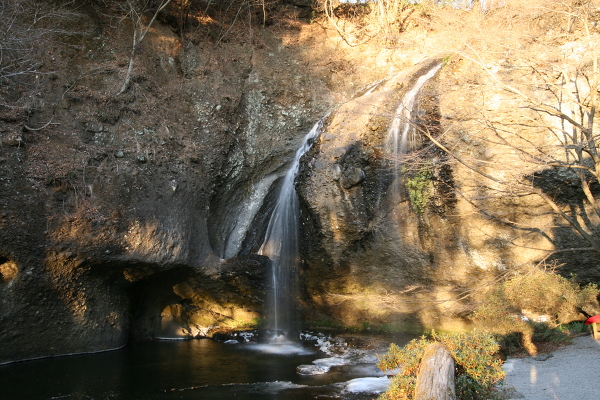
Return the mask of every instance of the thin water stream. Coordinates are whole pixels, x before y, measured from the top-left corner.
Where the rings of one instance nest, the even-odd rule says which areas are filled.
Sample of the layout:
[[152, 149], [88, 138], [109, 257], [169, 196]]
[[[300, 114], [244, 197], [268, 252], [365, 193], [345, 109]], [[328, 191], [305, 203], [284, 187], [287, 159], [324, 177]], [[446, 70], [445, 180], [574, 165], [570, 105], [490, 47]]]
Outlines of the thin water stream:
[[300, 147], [296, 152], [292, 164], [284, 177], [275, 206], [270, 218], [264, 240], [259, 253], [268, 256], [271, 261], [271, 277], [272, 293], [268, 303], [269, 307], [268, 319], [269, 327], [275, 330], [278, 336], [280, 331], [287, 331], [296, 328], [297, 315], [295, 311], [298, 287], [297, 283], [298, 275], [297, 267], [299, 254], [299, 246], [298, 242], [300, 209], [298, 196], [295, 187], [295, 180], [302, 156], [310, 149], [314, 140], [319, 134], [323, 124], [323, 118], [316, 123], [305, 137]]
[[419, 133], [415, 117], [415, 106], [417, 103], [418, 97], [425, 84], [436, 75], [441, 68], [443, 64], [437, 64], [431, 68], [422, 75], [418, 77], [412, 87], [405, 93], [396, 109], [395, 113], [389, 128], [386, 140], [386, 150], [392, 160], [392, 164], [395, 180], [391, 186], [391, 196], [395, 204], [399, 201], [404, 183], [400, 177], [403, 164], [403, 156], [414, 150], [418, 149], [422, 142], [421, 134]]
[[428, 81], [435, 76], [442, 66], [442, 64], [438, 64], [419, 77], [411, 88], [406, 92], [397, 108], [388, 132], [387, 142], [386, 146], [389, 152], [393, 154], [397, 160], [401, 154], [408, 152], [414, 148], [414, 143], [418, 141], [420, 136], [416, 130], [413, 113], [417, 98], [421, 90]]

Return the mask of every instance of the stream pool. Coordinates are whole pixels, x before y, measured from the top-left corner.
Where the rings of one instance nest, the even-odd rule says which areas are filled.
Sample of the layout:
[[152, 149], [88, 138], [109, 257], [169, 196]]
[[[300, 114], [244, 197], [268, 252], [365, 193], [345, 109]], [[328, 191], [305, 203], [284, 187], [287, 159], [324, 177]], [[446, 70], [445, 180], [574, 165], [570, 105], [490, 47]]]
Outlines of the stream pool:
[[360, 359], [349, 362], [330, 362], [331, 368], [326, 373], [307, 375], [298, 374], [296, 368], [301, 365], [318, 366], [321, 359], [332, 360], [330, 356], [319, 351], [315, 346], [297, 347], [295, 351], [274, 352], [252, 343], [231, 344], [218, 342], [208, 339], [179, 341], [156, 341], [139, 343], [122, 349], [110, 352], [59, 357], [0, 365], [0, 400], [21, 399], [203, 399], [279, 399], [373, 399], [385, 384], [387, 378], [374, 365], [372, 357], [366, 362]]

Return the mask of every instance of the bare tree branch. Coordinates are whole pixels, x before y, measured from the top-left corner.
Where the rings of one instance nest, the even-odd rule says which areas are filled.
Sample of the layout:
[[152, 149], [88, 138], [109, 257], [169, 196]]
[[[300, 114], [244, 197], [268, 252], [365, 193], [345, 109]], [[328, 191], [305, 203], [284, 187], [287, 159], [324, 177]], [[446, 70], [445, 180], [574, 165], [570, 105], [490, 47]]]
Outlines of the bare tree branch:
[[149, 2], [131, 0], [127, 0], [124, 5], [126, 13], [126, 18], [130, 20], [133, 24], [132, 44], [127, 71], [123, 84], [117, 94], [120, 95], [126, 91], [130, 84], [136, 53], [140, 43], [142, 42], [160, 12], [169, 4], [171, 0], [162, 0], [154, 12], [149, 22], [144, 27], [144, 15], [151, 10]]

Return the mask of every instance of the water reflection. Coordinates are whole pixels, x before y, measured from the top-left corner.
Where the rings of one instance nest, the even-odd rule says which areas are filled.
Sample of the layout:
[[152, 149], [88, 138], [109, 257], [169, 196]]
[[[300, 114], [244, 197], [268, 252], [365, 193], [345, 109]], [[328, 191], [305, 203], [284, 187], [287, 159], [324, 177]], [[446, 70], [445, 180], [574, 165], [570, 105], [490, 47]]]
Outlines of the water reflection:
[[257, 344], [230, 345], [207, 340], [150, 342], [111, 352], [31, 361], [0, 366], [0, 399], [254, 399], [318, 399], [340, 398], [341, 389], [336, 383], [363, 376], [379, 376], [380, 372], [371, 365], [357, 365], [340, 367], [325, 375], [303, 376], [296, 373], [296, 366], [309, 363], [325, 355], [314, 350], [283, 353], [258, 351]]

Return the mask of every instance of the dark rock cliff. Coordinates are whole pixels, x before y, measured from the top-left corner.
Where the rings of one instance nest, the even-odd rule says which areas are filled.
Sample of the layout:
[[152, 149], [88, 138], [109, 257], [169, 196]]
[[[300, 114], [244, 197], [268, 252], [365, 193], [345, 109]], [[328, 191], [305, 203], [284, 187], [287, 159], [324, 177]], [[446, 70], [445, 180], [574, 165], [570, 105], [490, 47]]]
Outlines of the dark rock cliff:
[[3, 302], [0, 311], [0, 362], [115, 348], [133, 339], [175, 335], [205, 336], [222, 327], [246, 325], [261, 317], [263, 308], [265, 256], [236, 257], [244, 235], [249, 223], [239, 220], [252, 217], [245, 204], [250, 189], [266, 176], [273, 176], [264, 189], [284, 170], [305, 132], [330, 103], [321, 77], [292, 68], [304, 62], [298, 44], [281, 44], [289, 32], [293, 39], [303, 21], [285, 18], [286, 7], [280, 24], [268, 30], [235, 26], [227, 39], [216, 42], [208, 36], [184, 40], [162, 22], [155, 23], [136, 55], [132, 84], [124, 94], [116, 95], [122, 80], [132, 30], [126, 23], [114, 25], [116, 20], [93, 9], [73, 15], [80, 32], [67, 38], [78, 46], [66, 46], [59, 40], [41, 56], [45, 65], [26, 87], [8, 80], [3, 95], [2, 113], [0, 117], [0, 296]]
[[[493, 188], [476, 173], [424, 141], [414, 145], [399, 174], [392, 169], [396, 161], [385, 149], [386, 135], [401, 98], [422, 73], [440, 60], [425, 61], [418, 29], [412, 46], [351, 45], [325, 24], [311, 23], [309, 1], [279, 2], [270, 19], [258, 25], [262, 11], [239, 18], [220, 9], [181, 24], [176, 9], [161, 15], [137, 50], [130, 87], [120, 94], [131, 51], [132, 24], [95, 8], [74, 10], [66, 20], [70, 32], [47, 45], [39, 56], [39, 73], [20, 80], [2, 79], [0, 93], [0, 363], [39, 357], [114, 349], [132, 340], [165, 336], [209, 336], [217, 330], [253, 326], [264, 316], [266, 257], [256, 255], [281, 179], [303, 138], [315, 122], [331, 111], [320, 138], [302, 160], [297, 186], [302, 206], [301, 304], [308, 323], [390, 328], [464, 327], [464, 317], [473, 307], [472, 295], [499, 278], [544, 259], [553, 249], [582, 247], [581, 240], [542, 202], [529, 196], [490, 196]], [[490, 110], [490, 99], [507, 108], [505, 126], [517, 125], [512, 111], [523, 105], [486, 86], [485, 74], [475, 74], [472, 65], [457, 63], [445, 66], [418, 96], [414, 122], [433, 136], [443, 135], [455, 154], [492, 174], [521, 176], [524, 160], [487, 138], [484, 127], [469, 124]], [[558, 253], [555, 260], [586, 282], [598, 281], [597, 258], [593, 252]], [[582, 222], [593, 233], [599, 223], [580, 197], [567, 195], [564, 206], [583, 216]], [[491, 65], [509, 78], [514, 71], [502, 61]], [[565, 181], [561, 170], [534, 176]]]

